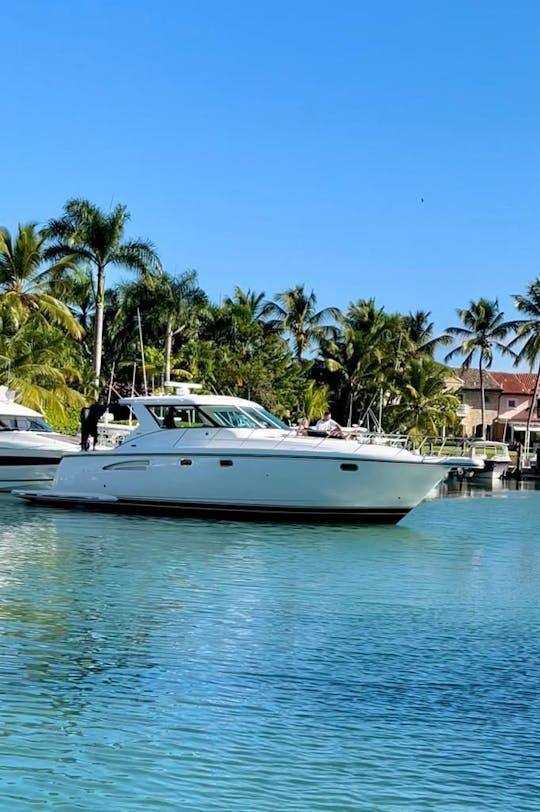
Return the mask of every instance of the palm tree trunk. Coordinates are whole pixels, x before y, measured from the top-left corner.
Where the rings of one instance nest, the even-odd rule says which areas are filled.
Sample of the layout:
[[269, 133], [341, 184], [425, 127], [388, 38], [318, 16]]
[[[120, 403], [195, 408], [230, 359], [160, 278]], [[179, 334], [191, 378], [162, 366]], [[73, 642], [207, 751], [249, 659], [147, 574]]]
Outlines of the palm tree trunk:
[[484, 381], [482, 363], [482, 357], [480, 354], [479, 367], [480, 384], [481, 404], [481, 420], [482, 424], [481, 439], [485, 441], [485, 396]]
[[97, 273], [97, 288], [96, 307], [93, 360], [94, 384], [94, 393], [97, 400], [100, 389], [100, 382], [102, 355], [103, 337], [104, 305], [105, 283], [104, 267], [98, 266]]
[[526, 453], [528, 453], [529, 446], [530, 442], [530, 428], [532, 420], [533, 410], [534, 410], [540, 388], [540, 366], [539, 366], [536, 378], [535, 386], [529, 409], [526, 427], [525, 439]]
[[168, 317], [166, 328], [164, 362], [164, 367], [165, 381], [167, 382], [171, 380], [171, 361], [172, 349], [173, 327], [172, 319]]

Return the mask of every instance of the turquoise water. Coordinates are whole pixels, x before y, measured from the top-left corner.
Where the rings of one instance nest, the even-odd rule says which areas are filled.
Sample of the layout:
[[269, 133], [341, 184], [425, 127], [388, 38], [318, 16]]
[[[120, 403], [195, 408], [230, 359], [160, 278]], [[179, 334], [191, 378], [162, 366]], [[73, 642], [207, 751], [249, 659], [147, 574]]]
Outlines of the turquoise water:
[[3, 812], [49, 809], [58, 812], [140, 812], [298, 812], [540, 810], [540, 492], [500, 491], [477, 498], [446, 498], [424, 503], [397, 527], [299, 527], [118, 516], [28, 507], [8, 495], [0, 496], [0, 807]]

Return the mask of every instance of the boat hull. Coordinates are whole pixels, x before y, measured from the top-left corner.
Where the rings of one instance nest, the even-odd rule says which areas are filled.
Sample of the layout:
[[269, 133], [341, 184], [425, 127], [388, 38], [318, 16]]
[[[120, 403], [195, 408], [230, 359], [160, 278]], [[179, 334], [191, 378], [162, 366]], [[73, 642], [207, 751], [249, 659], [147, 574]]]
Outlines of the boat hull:
[[475, 481], [484, 482], [492, 482], [502, 478], [506, 473], [511, 464], [509, 461], [499, 462], [487, 459], [483, 469], [472, 471], [471, 476]]
[[77, 495], [71, 496], [48, 495], [45, 491], [14, 492], [31, 503], [51, 505], [60, 508], [69, 508], [94, 509], [98, 511], [165, 516], [181, 516], [195, 518], [241, 521], [334, 524], [396, 524], [408, 513], [410, 509], [342, 508], [324, 507], [290, 508], [262, 505], [230, 505], [213, 503], [152, 501], [139, 499], [120, 499], [113, 501], [83, 498]]
[[4, 455], [0, 453], [0, 491], [9, 491], [15, 488], [34, 483], [49, 483], [54, 479], [61, 457], [41, 456], [25, 457]]
[[239, 453], [224, 449], [221, 453], [195, 452], [152, 454], [89, 454], [64, 457], [52, 490], [16, 493], [30, 501], [61, 505], [80, 505], [102, 509], [175, 513], [180, 515], [241, 518], [257, 520], [362, 523], [396, 523], [423, 499], [446, 475], [449, 466], [424, 462], [371, 459], [348, 455]]

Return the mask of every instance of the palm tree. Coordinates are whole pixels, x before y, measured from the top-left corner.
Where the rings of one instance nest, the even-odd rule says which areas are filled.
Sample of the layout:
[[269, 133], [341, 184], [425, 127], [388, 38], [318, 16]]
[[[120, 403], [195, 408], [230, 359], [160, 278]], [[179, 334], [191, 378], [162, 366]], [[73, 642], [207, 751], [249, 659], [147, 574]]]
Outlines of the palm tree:
[[44, 265], [44, 250], [45, 236], [39, 232], [35, 223], [29, 223], [25, 225], [20, 225], [14, 240], [6, 227], [0, 227], [0, 303], [4, 316], [4, 328], [9, 322], [15, 331], [32, 314], [39, 314], [44, 321], [57, 325], [76, 338], [81, 338], [83, 331], [65, 304], [49, 292], [49, 282], [54, 276], [65, 272], [74, 266], [74, 258], [72, 254], [67, 254], [51, 265]]
[[93, 319], [95, 314], [96, 296], [93, 273], [91, 267], [78, 263], [76, 267], [66, 273], [51, 279], [50, 284], [51, 292], [67, 305], [78, 320], [85, 333], [91, 328]]
[[31, 408], [47, 412], [50, 417], [57, 420], [65, 417], [67, 407], [80, 409], [86, 400], [73, 386], [81, 383], [80, 345], [76, 342], [66, 341], [65, 333], [59, 329], [46, 324], [38, 313], [34, 313], [14, 332], [8, 335], [0, 334], [0, 384], [4, 384], [17, 391], [23, 404]]
[[[516, 330], [517, 336], [507, 345], [510, 349], [519, 344], [523, 344], [516, 357], [515, 366], [524, 360], [529, 362], [531, 368], [540, 361], [540, 279], [537, 279], [529, 285], [525, 296], [519, 295], [513, 295], [516, 307], [521, 313], [525, 314], [527, 318], [515, 320], [511, 323], [512, 328]], [[530, 403], [526, 428], [527, 445], [530, 435], [530, 429], [534, 407], [537, 402], [540, 386], [540, 364], [539, 364], [536, 377], [534, 393]]]
[[416, 440], [429, 434], [437, 434], [447, 425], [456, 420], [456, 409], [459, 404], [458, 398], [448, 391], [446, 384], [446, 371], [443, 365], [438, 363], [428, 355], [421, 355], [417, 358], [411, 358], [405, 368], [399, 372], [397, 383], [399, 394], [398, 401], [389, 408], [390, 416], [394, 415], [395, 429], [408, 431]]
[[329, 407], [329, 400], [330, 388], [327, 383], [319, 384], [311, 378], [306, 384], [303, 391], [303, 417], [307, 418], [311, 424], [316, 418], [320, 418]]
[[330, 336], [334, 330], [332, 326], [324, 325], [324, 321], [330, 318], [338, 318], [341, 312], [336, 308], [330, 307], [317, 311], [316, 306], [317, 300], [314, 292], [307, 294], [302, 284], [278, 294], [275, 302], [269, 303], [265, 313], [276, 317], [272, 325], [282, 332], [291, 336], [293, 343], [293, 351], [298, 362], [302, 361], [302, 355], [314, 341]]
[[133, 321], [138, 309], [144, 315], [149, 339], [160, 344], [163, 340], [164, 372], [164, 381], [171, 380], [171, 362], [174, 338], [182, 334], [185, 335], [196, 322], [197, 316], [208, 303], [207, 295], [198, 284], [196, 270], [189, 270], [178, 276], [163, 273], [156, 277], [145, 277], [131, 284], [125, 285], [120, 289], [121, 319], [128, 324]]
[[445, 334], [438, 336], [433, 336], [434, 324], [430, 319], [431, 313], [427, 311], [419, 310], [414, 312], [409, 312], [403, 319], [404, 327], [407, 335], [412, 345], [411, 350], [415, 355], [419, 352], [432, 356], [435, 350], [441, 345], [447, 345], [452, 343], [451, 336]]
[[468, 309], [457, 309], [457, 314], [464, 326], [447, 328], [447, 333], [459, 341], [458, 345], [445, 356], [445, 361], [449, 361], [458, 356], [464, 356], [461, 369], [468, 369], [472, 364], [477, 355], [480, 384], [481, 404], [482, 439], [485, 439], [485, 402], [484, 371], [492, 366], [494, 348], [504, 354], [511, 352], [503, 342], [511, 328], [511, 323], [504, 321], [504, 314], [500, 311], [498, 300], [489, 300], [481, 298], [477, 301], [470, 301]]
[[264, 291], [258, 294], [250, 289], [244, 291], [238, 286], [236, 286], [232, 297], [225, 297], [223, 304], [227, 307], [232, 307], [236, 306], [244, 308], [253, 321], [262, 321], [273, 309], [273, 303], [266, 300]]
[[99, 390], [101, 368], [106, 270], [110, 266], [125, 267], [138, 273], [143, 276], [161, 272], [161, 264], [152, 244], [145, 240], [126, 240], [124, 234], [130, 216], [125, 206], [119, 204], [108, 214], [103, 212], [99, 207], [84, 199], [71, 199], [64, 204], [63, 217], [50, 221], [45, 232], [50, 243], [44, 255], [51, 260], [73, 255], [93, 266], [96, 274], [96, 304], [95, 333], [93, 355], [94, 388], [97, 394]]
[[328, 370], [337, 373], [342, 389], [346, 394], [346, 403], [345, 407], [347, 424], [352, 425], [354, 407], [361, 406], [361, 414], [368, 410], [377, 397], [382, 398], [382, 394], [387, 391], [390, 385], [390, 375], [394, 373], [399, 353], [397, 347], [399, 340], [401, 321], [394, 316], [386, 314], [383, 308], [377, 307], [374, 299], [352, 302], [345, 313], [339, 318], [340, 328], [336, 338], [331, 341], [323, 341], [321, 348], [324, 362]]
[[171, 377], [171, 360], [174, 337], [186, 331], [193, 320], [195, 312], [205, 307], [208, 303], [207, 296], [197, 282], [197, 273], [194, 269], [184, 273], [178, 277], [164, 274], [155, 284], [160, 298], [160, 308], [165, 320], [165, 333], [164, 370], [165, 380], [169, 381]]

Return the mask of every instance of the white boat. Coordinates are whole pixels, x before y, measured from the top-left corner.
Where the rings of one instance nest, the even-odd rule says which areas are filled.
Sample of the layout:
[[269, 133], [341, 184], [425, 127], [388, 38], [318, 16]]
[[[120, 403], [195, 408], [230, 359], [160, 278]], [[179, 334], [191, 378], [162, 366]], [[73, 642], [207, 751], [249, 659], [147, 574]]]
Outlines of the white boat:
[[40, 413], [16, 403], [16, 393], [0, 385], [0, 491], [6, 491], [25, 484], [37, 482], [50, 482], [54, 477], [59, 462], [67, 452], [77, 451], [76, 439], [72, 442], [67, 438], [54, 432], [47, 424]]
[[473, 469], [472, 474], [473, 480], [484, 481], [492, 481], [499, 480], [506, 472], [508, 468], [512, 465], [512, 461], [507, 443], [494, 441], [487, 440], [479, 440], [469, 442], [470, 457], [474, 461], [480, 461], [484, 464], [483, 468]]
[[118, 447], [105, 451], [66, 455], [60, 463], [51, 489], [14, 491], [28, 501], [54, 505], [80, 505], [134, 511], [172, 512], [198, 516], [302, 521], [365, 522], [396, 523], [428, 495], [456, 464], [456, 458], [422, 456], [392, 445], [369, 444], [352, 439], [301, 436], [255, 402], [234, 397], [193, 394], [194, 385], [179, 388], [175, 395], [126, 398], [119, 402], [130, 406], [139, 425]]

